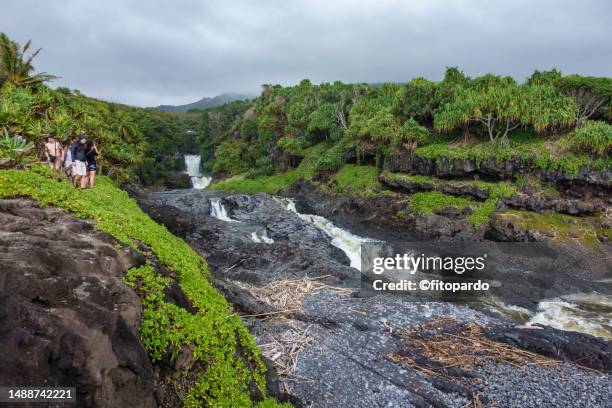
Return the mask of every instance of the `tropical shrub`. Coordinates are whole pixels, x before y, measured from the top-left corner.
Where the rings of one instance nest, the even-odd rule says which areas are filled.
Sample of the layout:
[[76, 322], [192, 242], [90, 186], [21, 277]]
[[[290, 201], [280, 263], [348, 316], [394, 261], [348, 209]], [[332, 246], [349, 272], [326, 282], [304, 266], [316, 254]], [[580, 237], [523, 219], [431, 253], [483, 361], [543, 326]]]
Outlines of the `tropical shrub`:
[[16, 168], [21, 166], [26, 158], [28, 153], [34, 148], [34, 144], [25, 140], [22, 136], [16, 135], [9, 135], [8, 131], [5, 128], [0, 135], [0, 168]]
[[410, 151], [412, 151], [416, 148], [418, 144], [426, 143], [429, 139], [429, 130], [425, 127], [421, 125], [414, 119], [410, 118], [400, 127], [396, 143], [405, 142], [411, 143]]
[[573, 98], [575, 102], [575, 122], [577, 126], [582, 126], [589, 118], [600, 113], [604, 113], [612, 104], [612, 78], [606, 77], [596, 77], [573, 75], [569, 75], [555, 80], [555, 86], [563, 92]]
[[396, 111], [399, 117], [403, 119], [414, 118], [422, 122], [428, 122], [431, 120], [435, 106], [435, 98], [436, 84], [424, 78], [419, 77], [413, 79], [403, 87], [399, 91]]
[[567, 141], [572, 148], [577, 151], [600, 154], [609, 154], [612, 150], [612, 125], [602, 121], [587, 121], [583, 126], [578, 128], [568, 136]]
[[509, 146], [508, 134], [517, 127], [530, 125], [539, 131], [555, 125], [563, 126], [572, 123], [573, 111], [575, 106], [571, 100], [565, 97], [549, 85], [519, 85], [511, 77], [502, 77], [489, 74], [477, 78], [464, 85], [456, 85], [453, 89], [452, 99], [436, 112], [434, 120], [435, 129], [447, 131], [475, 122], [483, 125], [493, 145]]

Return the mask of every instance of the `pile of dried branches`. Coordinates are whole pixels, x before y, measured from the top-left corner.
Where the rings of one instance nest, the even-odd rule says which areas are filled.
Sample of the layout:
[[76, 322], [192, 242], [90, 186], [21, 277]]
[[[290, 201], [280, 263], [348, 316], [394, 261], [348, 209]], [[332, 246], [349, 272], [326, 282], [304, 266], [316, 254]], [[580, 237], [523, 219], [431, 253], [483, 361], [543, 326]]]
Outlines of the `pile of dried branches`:
[[242, 282], [234, 281], [235, 284], [249, 291], [257, 299], [267, 303], [281, 311], [302, 311], [302, 302], [306, 296], [322, 289], [331, 289], [337, 292], [344, 293], [350, 293], [355, 289], [332, 287], [320, 281], [330, 275], [313, 278], [309, 277], [304, 277], [300, 279], [275, 281], [260, 287], [247, 284]]
[[314, 337], [309, 331], [311, 326], [309, 324], [305, 329], [300, 327], [294, 322], [291, 323], [292, 327], [278, 334], [266, 336], [266, 343], [257, 345], [261, 348], [263, 355], [275, 364], [279, 377], [284, 378], [292, 376], [297, 364], [299, 354], [314, 342]]
[[259, 340], [263, 344], [258, 344], [262, 351], [263, 355], [275, 364], [279, 377], [283, 378], [290, 377], [295, 377], [294, 373], [298, 360], [298, 354], [312, 344], [314, 337], [310, 332], [311, 325], [307, 326], [291, 318], [293, 313], [304, 313], [302, 303], [305, 297], [323, 289], [330, 289], [342, 294], [348, 294], [355, 289], [333, 287], [320, 281], [328, 276], [313, 277], [306, 277], [299, 279], [275, 281], [260, 287], [236, 281], [233, 282], [240, 287], [249, 291], [255, 298], [272, 306], [279, 311], [255, 316], [273, 319], [284, 325], [288, 325], [288, 328], [279, 333], [269, 334]]
[[475, 323], [461, 323], [449, 318], [441, 318], [419, 326], [413, 331], [400, 331], [400, 335], [404, 341], [401, 350], [397, 353], [392, 353], [388, 355], [390, 359], [430, 375], [441, 375], [447, 377], [461, 377], [487, 362], [505, 363], [515, 366], [533, 365], [552, 366], [559, 362], [534, 353], [517, 348], [508, 344], [495, 341], [483, 336], [483, 327]]

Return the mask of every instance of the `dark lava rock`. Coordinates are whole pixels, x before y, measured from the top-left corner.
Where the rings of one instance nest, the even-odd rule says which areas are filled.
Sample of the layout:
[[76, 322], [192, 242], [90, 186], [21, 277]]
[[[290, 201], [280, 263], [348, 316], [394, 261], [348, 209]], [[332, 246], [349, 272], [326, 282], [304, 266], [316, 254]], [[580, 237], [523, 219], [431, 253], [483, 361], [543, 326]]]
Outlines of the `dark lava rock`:
[[[331, 239], [311, 223], [301, 218], [295, 213], [284, 208], [283, 204], [271, 196], [263, 194], [249, 196], [240, 194], [221, 197], [217, 194], [203, 191], [184, 190], [172, 192], [151, 193], [140, 199], [139, 203], [152, 218], [163, 224], [173, 233], [184, 238], [201, 254], [207, 259], [216, 280], [236, 280], [248, 283], [269, 283], [279, 279], [326, 276], [326, 282], [342, 285], [354, 285], [359, 273], [349, 266], [349, 259], [341, 250], [331, 244]], [[222, 221], [210, 215], [210, 201], [218, 198], [233, 221]], [[250, 234], [263, 230], [273, 240], [274, 244], [254, 242]], [[236, 301], [240, 296], [240, 292], [226, 282], [219, 285], [220, 289]], [[255, 305], [251, 299], [244, 298], [243, 308], [255, 310], [262, 306]]]
[[31, 201], [19, 200], [0, 200], [0, 345], [0, 383], [4, 386], [76, 386], [78, 406], [115, 407], [152, 407], [157, 405], [154, 396], [154, 371], [137, 334], [141, 310], [139, 299], [122, 281], [124, 271], [145, 262], [140, 255], [120, 244], [108, 234], [93, 230], [91, 223], [75, 219], [56, 209], [39, 207]]
[[581, 168], [576, 174], [564, 172], [560, 170], [544, 170], [517, 159], [502, 161], [493, 160], [479, 161], [468, 159], [453, 159], [443, 158], [431, 159], [416, 155], [402, 155], [396, 154], [385, 158], [385, 167], [389, 170], [395, 172], [401, 172], [435, 176], [444, 178], [449, 177], [461, 178], [478, 176], [484, 178], [501, 180], [514, 178], [517, 174], [531, 174], [544, 181], [571, 188], [575, 186], [588, 186], [608, 192], [612, 186], [612, 169], [601, 170]]
[[485, 200], [488, 198], [489, 194], [487, 190], [472, 183], [462, 183], [459, 181], [455, 181], [451, 183], [424, 183], [387, 177], [384, 173], [379, 176], [379, 181], [391, 189], [411, 193], [422, 191], [438, 191], [453, 195], [474, 198], [481, 200]]
[[555, 359], [567, 361], [589, 368], [608, 372], [612, 371], [612, 342], [588, 335], [576, 332], [562, 331], [547, 326], [542, 328], [532, 327], [528, 328], [512, 327], [506, 327], [494, 328], [484, 334], [493, 340], [506, 343], [516, 347]]
[[547, 211], [551, 211], [575, 215], [588, 215], [599, 212], [604, 211], [607, 207], [606, 203], [601, 199], [592, 197], [587, 200], [556, 197], [548, 195], [540, 195], [518, 194], [513, 196], [502, 198], [502, 202], [507, 206], [513, 208], [540, 212]]
[[377, 195], [365, 197], [342, 195], [332, 196], [325, 194], [317, 187], [310, 182], [298, 181], [289, 189], [282, 193], [295, 198], [296, 207], [301, 213], [321, 215], [329, 219], [339, 226], [349, 230], [355, 234], [370, 238], [386, 240], [392, 237], [398, 240], [409, 241], [415, 239], [414, 228], [414, 220], [397, 216], [398, 212], [405, 210], [409, 201], [404, 197], [389, 195]]
[[450, 239], [466, 241], [472, 241], [482, 239], [484, 231], [474, 229], [473, 225], [468, 219], [458, 219], [444, 215], [434, 214], [415, 215], [415, 222], [414, 226], [417, 237], [421, 239]]
[[[525, 377], [520, 367], [496, 365], [491, 375], [456, 373], [464, 376], [477, 375], [466, 382], [430, 376], [388, 358], [390, 353], [398, 352], [401, 346], [401, 330], [409, 330], [423, 323], [449, 317], [467, 324], [472, 322], [499, 327], [511, 323], [463, 305], [446, 302], [426, 302], [412, 296], [372, 296], [356, 290], [352, 294], [329, 288], [312, 291], [301, 303], [301, 311], [283, 313], [281, 319], [271, 319], [260, 316], [243, 316], [243, 320], [259, 345], [269, 345], [296, 333], [310, 334], [314, 340], [299, 354], [293, 376], [275, 379], [273, 369], [269, 374], [271, 393], [300, 406], [375, 407], [456, 407], [468, 405], [477, 392], [481, 402], [494, 400], [500, 406], [513, 406], [535, 380], [545, 384], [529, 390], [535, 401], [521, 405], [526, 407], [555, 406], [539, 404], [538, 399], [547, 400], [549, 378], [560, 376], [562, 380], [552, 396], [572, 407], [586, 406], [581, 395], [574, 404], [575, 391], [586, 384], [591, 385], [597, 401], [589, 406], [604, 406], [596, 402], [605, 398], [606, 378], [586, 371], [583, 378], [574, 376], [581, 369], [570, 363], [552, 367], [529, 368], [536, 374]], [[151, 193], [140, 199], [140, 205], [154, 218], [185, 239], [208, 259], [216, 284], [242, 312], [252, 315], [274, 313], [275, 307], [250, 294], [248, 287], [258, 287], [277, 280], [332, 275], [324, 282], [339, 286], [358, 287], [357, 271], [348, 266], [348, 259], [331, 244], [330, 238], [312, 225], [308, 218], [288, 211], [279, 199], [262, 194], [253, 195], [185, 192]], [[298, 183], [292, 190], [299, 213], [321, 215], [358, 235], [387, 240], [414, 240], [415, 232], [424, 231], [439, 239], [466, 237], [475, 229], [461, 224], [460, 214], [430, 214], [417, 222], [413, 216], [398, 222], [394, 212], [408, 204], [399, 194], [376, 198], [327, 196], [308, 183]], [[533, 286], [548, 278], [534, 274], [526, 276], [523, 271], [509, 268], [501, 279], [518, 283], [512, 289], [522, 299], [534, 290]], [[575, 293], [577, 286], [588, 291], [592, 287], [572, 276], [565, 279], [562, 268], [554, 271], [560, 283], [552, 293]], [[220, 199], [232, 221], [222, 221], [201, 210], [211, 198]], [[500, 388], [511, 382], [521, 391], [503, 393], [496, 388], [483, 393], [472, 385], [472, 380]], [[274, 244], [256, 243], [249, 238], [251, 232], [264, 229]], [[282, 389], [290, 389], [293, 396], [282, 396]], [[507, 252], [507, 257], [515, 257], [514, 252]]]

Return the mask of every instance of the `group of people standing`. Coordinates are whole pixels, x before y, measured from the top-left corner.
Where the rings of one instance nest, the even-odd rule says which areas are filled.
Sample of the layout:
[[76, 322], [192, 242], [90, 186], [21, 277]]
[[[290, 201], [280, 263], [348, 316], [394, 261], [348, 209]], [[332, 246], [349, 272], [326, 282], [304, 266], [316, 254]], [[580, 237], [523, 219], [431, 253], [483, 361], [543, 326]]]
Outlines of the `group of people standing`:
[[97, 168], [96, 157], [99, 153], [98, 149], [95, 142], [87, 140], [87, 137], [81, 133], [77, 140], [72, 143], [69, 147], [65, 147], [55, 139], [53, 135], [46, 135], [44, 155], [50, 168], [59, 172], [64, 172], [73, 182], [78, 187], [84, 189], [88, 187], [94, 189], [94, 181]]

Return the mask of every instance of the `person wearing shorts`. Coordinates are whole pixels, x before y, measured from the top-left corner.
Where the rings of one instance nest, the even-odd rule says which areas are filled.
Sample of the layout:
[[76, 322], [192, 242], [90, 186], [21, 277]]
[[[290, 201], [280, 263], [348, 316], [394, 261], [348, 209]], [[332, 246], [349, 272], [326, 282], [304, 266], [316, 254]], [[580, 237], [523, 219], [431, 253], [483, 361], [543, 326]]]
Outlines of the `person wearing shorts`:
[[92, 189], [94, 188], [94, 181], [97, 168], [96, 157], [99, 153], [98, 149], [94, 141], [89, 141], [86, 146], [87, 170], [87, 178], [89, 182], [89, 188]]
[[66, 148], [65, 160], [63, 166], [63, 170], [67, 177], [71, 180], [72, 180], [72, 168], [73, 162], [70, 148], [68, 148], [67, 150]]
[[49, 135], [46, 137], [45, 150], [45, 156], [47, 160], [48, 164], [51, 169], [59, 171], [61, 167], [62, 155], [63, 149], [61, 144], [56, 141], [53, 135]]
[[76, 142], [72, 144], [70, 149], [73, 162], [72, 173], [74, 180], [75, 185], [80, 185], [82, 189], [86, 188], [87, 180], [87, 171], [86, 164], [87, 162], [85, 146], [87, 140], [85, 135], [81, 134]]

